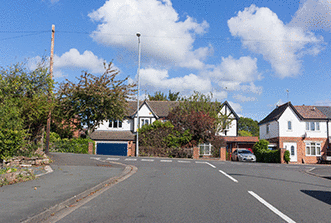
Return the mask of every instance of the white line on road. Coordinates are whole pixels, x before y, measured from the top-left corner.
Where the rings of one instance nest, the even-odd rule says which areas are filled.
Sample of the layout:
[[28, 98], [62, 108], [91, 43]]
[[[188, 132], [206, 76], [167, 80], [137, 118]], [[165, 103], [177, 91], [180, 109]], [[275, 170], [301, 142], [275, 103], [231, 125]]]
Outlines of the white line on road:
[[315, 169], [315, 167], [314, 167], [310, 169], [308, 170], [311, 171]]
[[223, 171], [221, 170], [219, 170], [219, 172], [231, 179], [233, 181], [237, 183], [239, 182], [234, 178], [229, 175]]
[[143, 159], [140, 161], [149, 162], [153, 162], [155, 160], [153, 159]]
[[205, 164], [207, 163], [202, 161], [197, 161], [194, 163], [198, 163]]
[[126, 158], [125, 161], [137, 161], [137, 159], [133, 158]]
[[177, 162], [182, 163], [191, 163], [191, 161], [182, 161], [180, 160]]
[[115, 160], [116, 161], [120, 159], [121, 158], [108, 158], [105, 160]]
[[207, 164], [213, 168], [215, 168], [217, 167], [207, 162], [205, 163]]
[[172, 160], [160, 160], [160, 162], [172, 162]]
[[100, 157], [90, 157], [90, 159], [100, 160]]
[[248, 191], [249, 195], [250, 194], [263, 204], [276, 214], [286, 221], [287, 222], [291, 223], [295, 223], [295, 221], [294, 221], [290, 218], [281, 212], [276, 208], [270, 204], [262, 198], [252, 191]]

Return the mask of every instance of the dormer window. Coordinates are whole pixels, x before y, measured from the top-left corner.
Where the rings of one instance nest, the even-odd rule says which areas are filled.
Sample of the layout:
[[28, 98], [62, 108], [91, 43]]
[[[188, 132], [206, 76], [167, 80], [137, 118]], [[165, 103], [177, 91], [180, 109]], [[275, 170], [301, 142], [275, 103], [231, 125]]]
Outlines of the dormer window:
[[122, 121], [118, 120], [114, 120], [113, 122], [113, 120], [109, 120], [109, 126], [107, 127], [112, 128], [122, 128]]

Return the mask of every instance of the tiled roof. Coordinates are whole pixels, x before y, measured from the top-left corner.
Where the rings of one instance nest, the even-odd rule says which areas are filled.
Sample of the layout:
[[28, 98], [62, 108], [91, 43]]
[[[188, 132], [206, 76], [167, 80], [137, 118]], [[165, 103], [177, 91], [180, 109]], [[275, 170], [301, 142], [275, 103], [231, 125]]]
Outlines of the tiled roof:
[[272, 111], [268, 116], [258, 123], [261, 124], [262, 124], [273, 121], [278, 120], [280, 116], [281, 116], [288, 106], [289, 106], [292, 104], [289, 102], [284, 104], [280, 106], [279, 106]]
[[243, 142], [248, 143], [246, 142], [251, 142], [255, 143], [259, 141], [258, 137], [253, 137], [241, 136], [237, 137], [231, 136], [233, 137], [229, 136], [224, 137], [222, 138], [227, 142]]
[[327, 117], [315, 106], [308, 106], [302, 105], [304, 106], [294, 106], [297, 111], [302, 117], [304, 119], [326, 119]]
[[[159, 117], [166, 117], [168, 116], [171, 109], [179, 105], [180, 102], [178, 101], [143, 101], [138, 103], [140, 107], [145, 103], [149, 106], [152, 111]], [[133, 116], [137, 110], [137, 102], [135, 101], [129, 101], [127, 116]]]
[[328, 119], [331, 119], [331, 107], [329, 106], [316, 106], [316, 108], [322, 112]]
[[114, 131], [100, 130], [96, 130], [98, 131], [94, 131], [90, 136], [92, 140], [120, 140], [131, 141], [135, 139], [135, 135], [130, 131]]

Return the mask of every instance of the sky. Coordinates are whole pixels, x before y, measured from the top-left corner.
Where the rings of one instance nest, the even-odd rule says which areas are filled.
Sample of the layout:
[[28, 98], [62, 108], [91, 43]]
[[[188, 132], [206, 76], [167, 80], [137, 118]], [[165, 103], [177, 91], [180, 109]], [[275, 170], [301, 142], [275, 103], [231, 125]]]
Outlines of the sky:
[[181, 96], [188, 97], [195, 91], [205, 94], [213, 94], [213, 99], [221, 102], [228, 101], [238, 115], [260, 121], [265, 117], [278, 105], [291, 101], [293, 105], [324, 105], [331, 106], [331, 66], [330, 62], [331, 18], [331, 3], [326, 0], [277, 1], [269, 0], [198, 0], [96, 0], [92, 1], [38, 0], [2, 1], [0, 9], [0, 66], [5, 68], [22, 61], [33, 70], [41, 57], [50, 57], [51, 35], [51, 26], [55, 24], [54, 65], [54, 77], [56, 82], [73, 81], [85, 71], [95, 74], [103, 74], [103, 63], [112, 62], [114, 67], [120, 71], [119, 80], [129, 77], [128, 82], [137, 84], [138, 56], [138, 39], [135, 33], [140, 32], [141, 61], [140, 72], [140, 98], [143, 99], [157, 91], [167, 92], [180, 92]]

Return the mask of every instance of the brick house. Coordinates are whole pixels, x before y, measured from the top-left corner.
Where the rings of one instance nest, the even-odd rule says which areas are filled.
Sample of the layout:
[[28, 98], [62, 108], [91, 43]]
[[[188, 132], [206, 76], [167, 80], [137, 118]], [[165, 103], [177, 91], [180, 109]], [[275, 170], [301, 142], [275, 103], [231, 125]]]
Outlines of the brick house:
[[330, 133], [331, 107], [325, 106], [294, 106], [289, 102], [279, 106], [278, 106], [265, 118], [259, 123], [260, 135], [260, 139], [265, 139], [269, 141], [271, 145], [277, 148], [283, 148], [290, 151], [290, 163], [317, 163], [319, 158], [325, 153], [326, 153], [329, 147], [330, 137]]
[[[127, 113], [123, 121], [115, 120], [106, 120], [98, 126], [94, 132], [90, 135], [91, 139], [95, 141], [96, 145], [96, 154], [112, 155], [133, 156], [135, 155], [135, 140], [138, 126], [137, 113], [137, 102], [133, 101], [129, 101], [128, 106]], [[179, 105], [180, 102], [176, 101], [146, 101], [141, 102], [139, 108], [139, 127], [146, 124], [150, 124], [157, 120], [166, 120], [171, 109]], [[221, 105], [220, 113], [227, 115], [230, 121], [224, 130], [218, 133], [219, 136], [237, 137], [238, 131], [238, 122], [239, 118], [227, 101]], [[200, 145], [199, 146], [201, 155], [207, 156], [211, 156], [211, 147], [210, 143], [205, 143]]]

